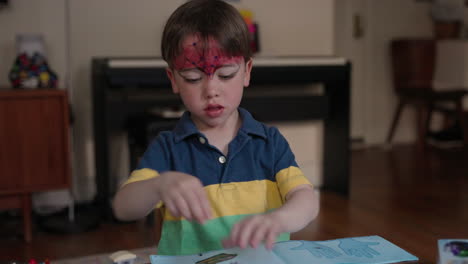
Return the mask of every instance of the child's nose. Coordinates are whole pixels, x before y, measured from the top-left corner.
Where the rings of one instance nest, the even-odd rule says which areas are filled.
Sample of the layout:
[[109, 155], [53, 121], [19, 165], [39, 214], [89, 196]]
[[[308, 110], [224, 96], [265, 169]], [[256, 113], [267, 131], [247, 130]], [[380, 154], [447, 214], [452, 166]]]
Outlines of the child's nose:
[[211, 98], [218, 97], [219, 95], [219, 86], [216, 81], [215, 78], [207, 78], [205, 86], [205, 94], [207, 98]]

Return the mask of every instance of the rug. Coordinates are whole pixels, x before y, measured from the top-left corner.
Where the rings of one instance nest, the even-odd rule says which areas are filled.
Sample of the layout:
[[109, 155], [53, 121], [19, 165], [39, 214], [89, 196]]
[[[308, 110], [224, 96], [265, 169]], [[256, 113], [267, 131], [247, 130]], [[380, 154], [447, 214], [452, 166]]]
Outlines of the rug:
[[[51, 260], [51, 264], [111, 264], [112, 262], [109, 257], [113, 252], [108, 253], [92, 255], [81, 257], [65, 259], [55, 260]], [[134, 249], [128, 251], [138, 256], [134, 264], [145, 264], [150, 263], [149, 256], [152, 254], [156, 254], [156, 247], [150, 247], [146, 248]]]

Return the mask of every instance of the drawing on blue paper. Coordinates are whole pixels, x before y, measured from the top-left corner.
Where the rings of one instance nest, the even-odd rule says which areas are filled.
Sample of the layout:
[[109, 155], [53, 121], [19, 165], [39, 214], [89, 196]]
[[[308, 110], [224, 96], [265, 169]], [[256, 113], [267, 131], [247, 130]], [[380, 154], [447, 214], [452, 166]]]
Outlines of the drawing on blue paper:
[[339, 239], [340, 242], [338, 246], [343, 252], [349, 256], [363, 257], [372, 258], [375, 256], [377, 256], [381, 254], [369, 246], [375, 246], [381, 244], [378, 242], [363, 242], [356, 240], [352, 238], [342, 238], [344, 239]]
[[315, 242], [310, 242], [304, 243], [304, 241], [301, 241], [301, 245], [298, 246], [290, 249], [291, 250], [306, 250], [316, 257], [320, 258], [323, 257], [330, 258], [330, 259], [341, 255], [340, 253], [333, 249], [327, 246], [325, 246]]
[[[215, 264], [219, 263], [234, 264], [261, 264], [265, 263], [274, 264], [308, 264], [312, 263], [329, 264], [384, 264], [418, 260], [418, 258], [379, 236], [368, 236], [364, 237], [345, 238], [325, 241], [309, 241], [295, 240], [279, 242], [275, 243], [272, 251], [268, 250], [264, 247], [242, 249], [238, 248], [225, 249], [207, 252], [202, 255], [165, 256], [151, 255], [151, 260], [152, 264]], [[466, 252], [464, 246], [457, 254], [462, 255]], [[458, 250], [461, 245], [453, 243], [449, 245], [456, 246]]]

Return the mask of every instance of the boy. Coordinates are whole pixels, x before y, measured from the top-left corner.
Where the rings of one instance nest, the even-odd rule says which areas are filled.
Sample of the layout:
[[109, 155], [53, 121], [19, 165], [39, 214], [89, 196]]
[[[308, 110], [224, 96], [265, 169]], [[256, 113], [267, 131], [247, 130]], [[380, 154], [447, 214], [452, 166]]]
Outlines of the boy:
[[132, 220], [142, 218], [156, 206], [163, 209], [164, 220], [161, 239], [158, 246], [158, 254], [167, 255], [193, 254], [225, 247], [256, 247], [263, 241], [267, 248], [272, 248], [274, 241], [289, 240], [289, 233], [303, 229], [318, 213], [318, 202], [312, 187], [298, 167], [287, 142], [276, 128], [259, 123], [245, 110], [239, 107], [244, 88], [249, 85], [252, 63], [248, 31], [243, 19], [235, 8], [221, 0], [194, 0], [181, 5], [169, 18], [164, 29], [161, 48], [163, 58], [168, 64], [167, 74], [171, 82], [173, 92], [179, 94], [187, 110], [181, 118], [173, 131], [162, 132], [146, 151], [139, 166], [115, 196], [114, 205], [115, 216], [123, 220]]

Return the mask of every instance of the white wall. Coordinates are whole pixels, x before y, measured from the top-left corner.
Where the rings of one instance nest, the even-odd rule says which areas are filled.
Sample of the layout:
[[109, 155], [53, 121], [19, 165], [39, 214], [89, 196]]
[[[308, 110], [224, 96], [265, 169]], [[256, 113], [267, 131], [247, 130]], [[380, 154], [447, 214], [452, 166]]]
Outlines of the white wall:
[[[336, 54], [350, 59], [353, 65], [352, 79], [351, 130], [352, 136], [363, 138], [367, 144], [379, 144], [383, 143], [388, 132], [397, 102], [393, 89], [391, 75], [389, 52], [390, 39], [402, 37], [432, 37], [432, 27], [429, 12], [430, 4], [426, 2], [410, 0], [386, 0], [382, 1], [366, 0], [341, 1], [337, 0], [336, 32]], [[412, 142], [415, 138], [415, 132], [414, 111], [409, 108], [404, 111], [394, 138], [394, 142]], [[361, 15], [364, 26], [364, 34], [362, 38], [356, 39], [351, 34], [354, 13]]]
[[[429, 14], [429, 4], [412, 0], [377, 1], [367, 0], [367, 9], [370, 21], [369, 28], [368, 44], [365, 46], [369, 48], [367, 53], [366, 62], [367, 67], [366, 76], [366, 105], [368, 108], [365, 117], [366, 142], [371, 143], [380, 143], [384, 141], [390, 126], [391, 120], [397, 103], [395, 95], [393, 91], [389, 55], [389, 44], [391, 39], [402, 37], [432, 37], [432, 26]], [[413, 109], [406, 109], [403, 113], [403, 117], [400, 121], [399, 127], [395, 135], [394, 142], [409, 142], [414, 140], [415, 136], [415, 124], [414, 119], [415, 117]]]
[[[146, 0], [131, 1], [123, 0], [14, 0], [8, 8], [0, 11], [0, 61], [0, 86], [8, 85], [7, 75], [14, 58], [14, 34], [25, 31], [44, 34], [48, 51], [48, 59], [52, 68], [56, 70], [60, 78], [60, 86], [68, 88], [76, 118], [73, 134], [74, 147], [73, 174], [80, 187], [74, 187], [78, 199], [91, 199], [95, 194], [86, 187], [86, 183], [93, 188], [94, 168], [94, 147], [92, 127], [92, 107], [90, 77], [91, 57], [96, 56], [160, 56], [159, 48], [161, 32], [165, 21], [170, 13], [185, 0], [162, 1]], [[328, 0], [293, 0], [289, 1], [277, 0], [262, 1], [258, 0], [233, 2], [234, 6], [249, 8], [254, 12], [255, 20], [260, 24], [260, 35], [261, 55], [270, 56], [333, 55], [334, 1]], [[70, 72], [70, 83], [64, 83], [64, 75]], [[125, 169], [119, 169], [116, 173], [128, 174]], [[126, 158], [124, 154], [114, 158], [117, 160]], [[67, 44], [70, 52], [69, 60], [67, 60]], [[113, 149], [122, 149], [122, 147], [114, 144]], [[66, 11], [71, 15], [67, 18]]]
[[[350, 106], [351, 110], [350, 117], [351, 120], [350, 125], [351, 138], [355, 139], [365, 139], [365, 121], [364, 116], [366, 108], [364, 93], [365, 59], [367, 50], [365, 45], [367, 40], [367, 30], [365, 27], [366, 18], [365, 7], [365, 0], [353, 0], [351, 1], [336, 1], [335, 20], [336, 20], [335, 27], [335, 50], [337, 55], [347, 58], [352, 64], [351, 92], [350, 93], [351, 101]], [[354, 23], [355, 17], [361, 18], [361, 28], [362, 32], [360, 36], [355, 33], [355, 27]]]
[[[439, 67], [436, 66], [434, 80], [434, 89], [443, 91], [449, 89], [465, 87], [463, 88], [468, 89], [468, 40], [448, 40], [439, 41], [437, 47], [437, 55], [436, 62]], [[465, 96], [463, 100], [463, 105], [464, 109], [468, 109], [468, 96]]]
[[276, 0], [245, 0], [240, 2], [233, 1], [233, 5], [239, 8], [248, 8], [254, 12], [254, 20], [258, 22], [259, 26], [261, 51], [257, 56], [277, 56], [334, 55], [334, 0], [292, 0], [288, 1]]

